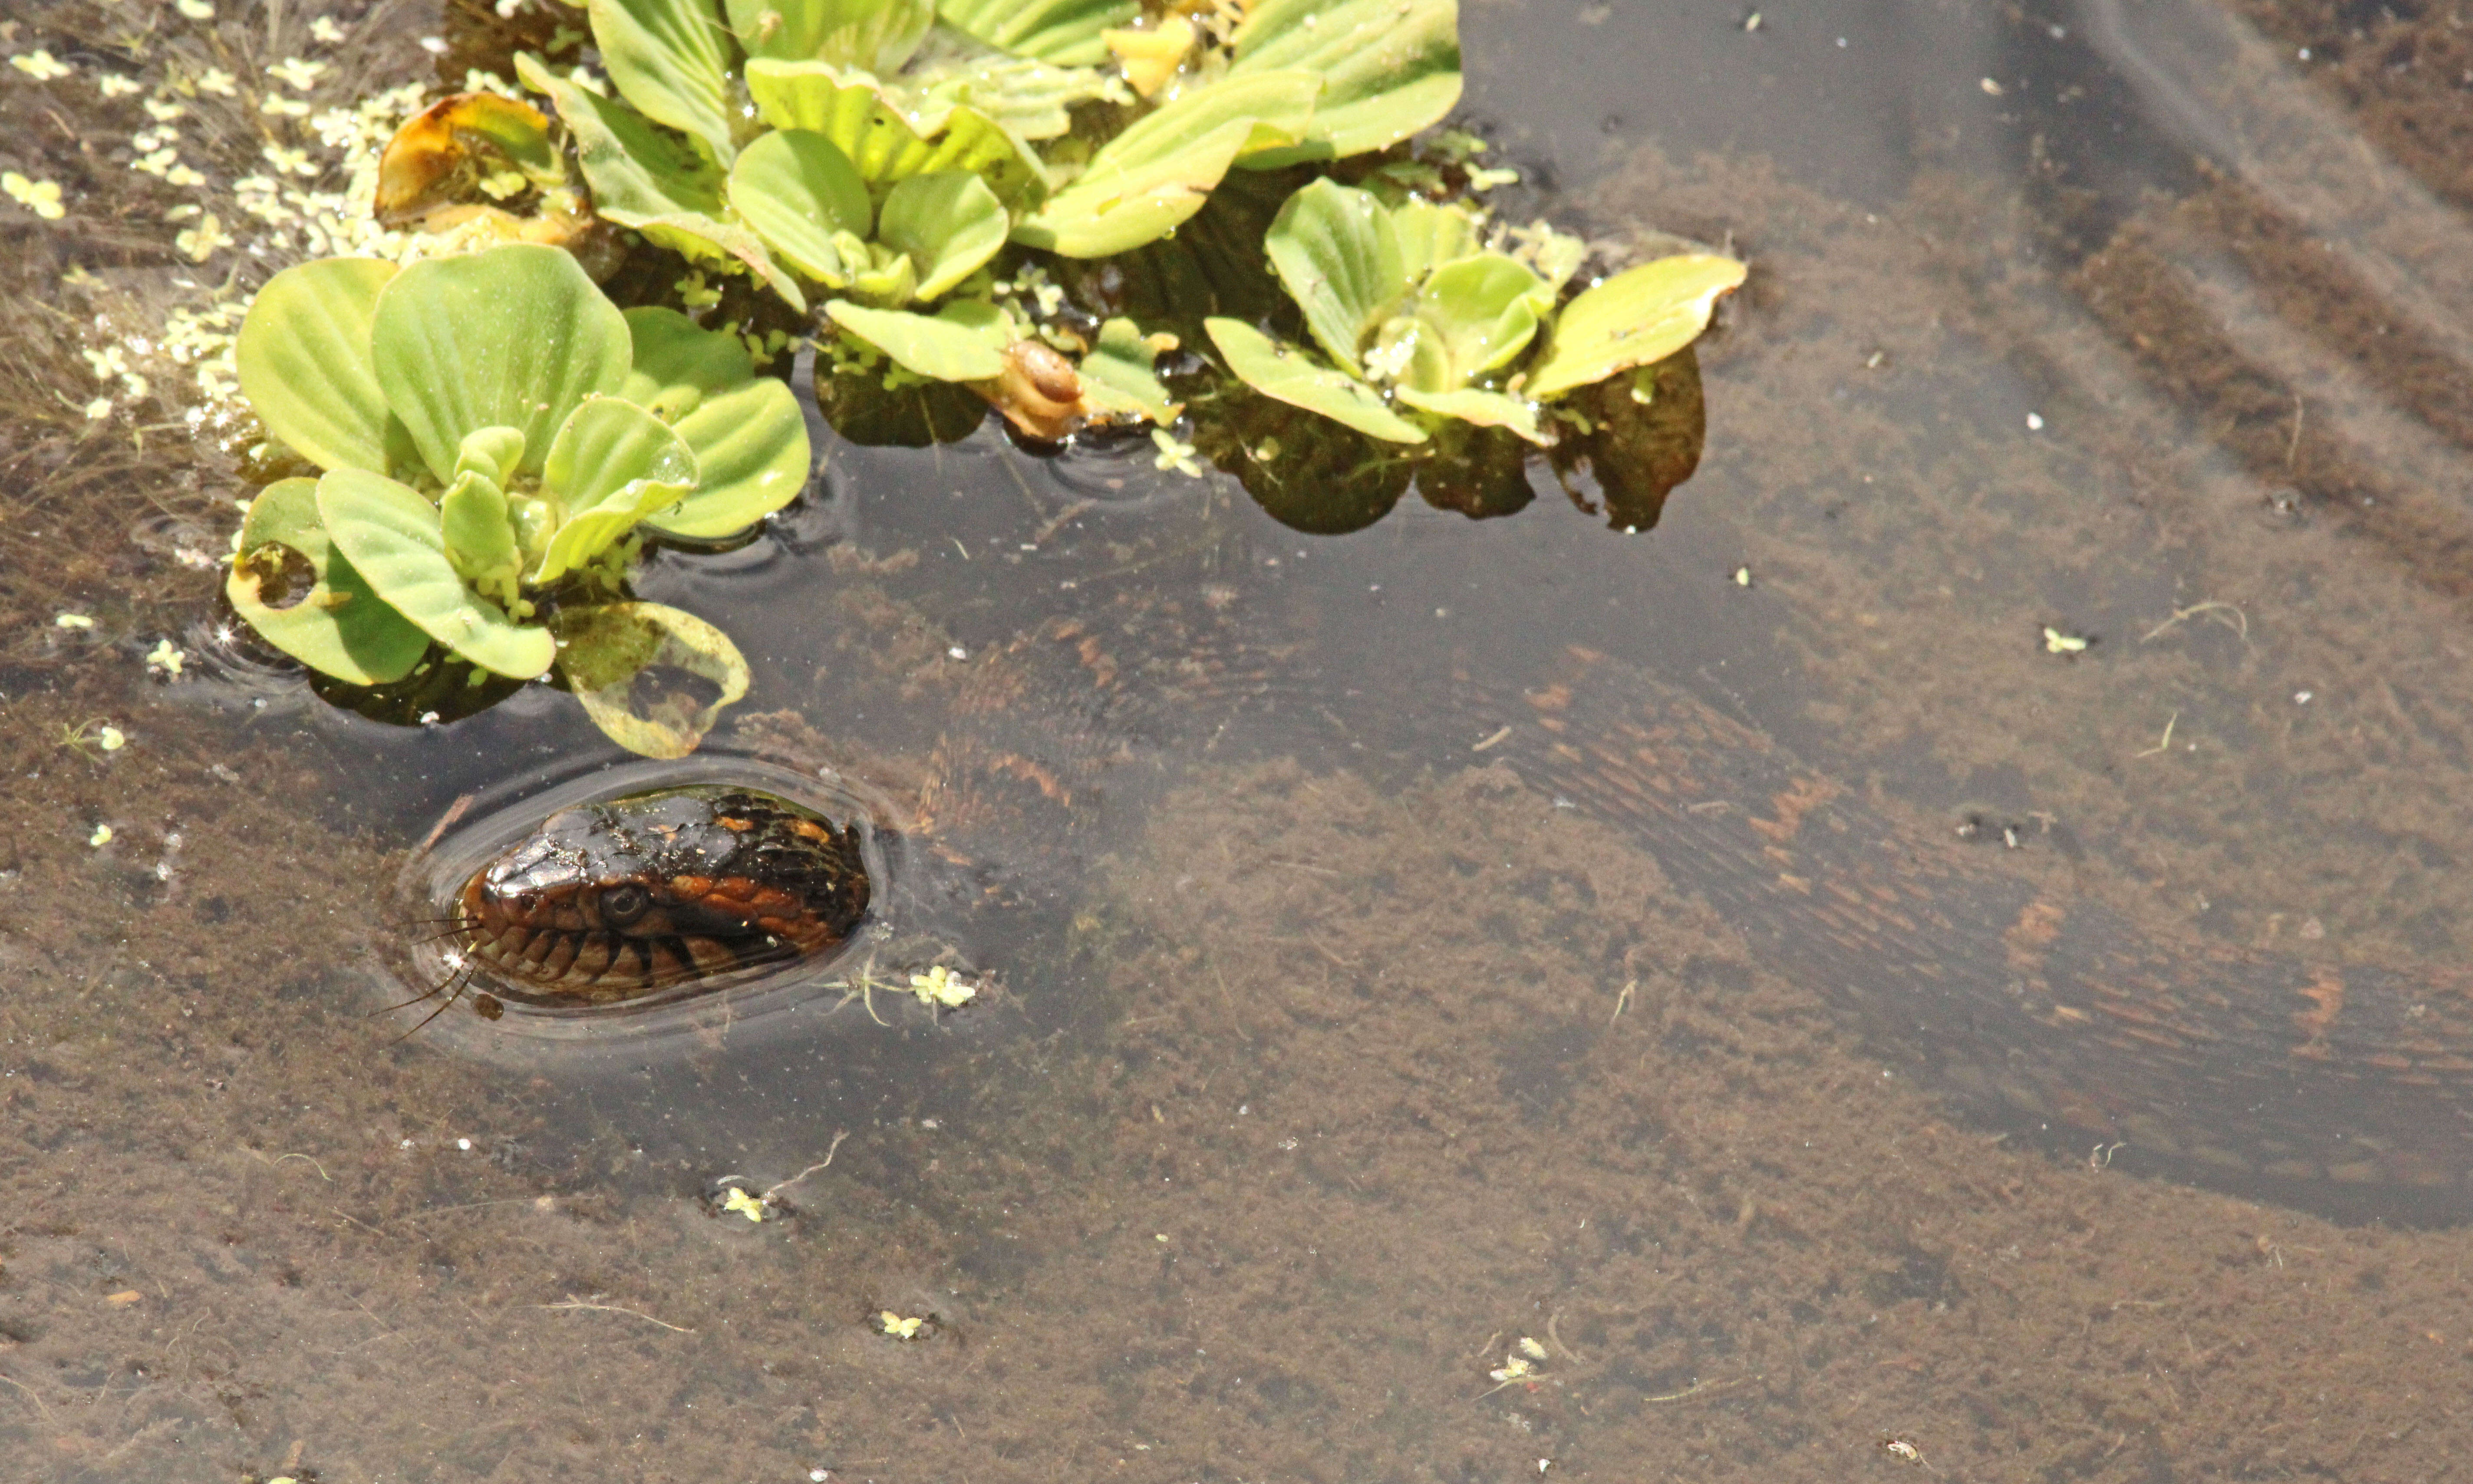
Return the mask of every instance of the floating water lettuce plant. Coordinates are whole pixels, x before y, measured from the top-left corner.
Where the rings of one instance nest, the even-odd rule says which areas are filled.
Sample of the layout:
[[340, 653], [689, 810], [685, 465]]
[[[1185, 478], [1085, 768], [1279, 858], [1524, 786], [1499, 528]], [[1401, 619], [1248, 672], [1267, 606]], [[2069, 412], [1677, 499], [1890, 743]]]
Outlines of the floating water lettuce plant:
[[[550, 99], [599, 219], [718, 272], [747, 275], [854, 353], [834, 356], [838, 371], [891, 362], [890, 392], [906, 377], [972, 388], [1033, 437], [1058, 439], [1090, 421], [1173, 419], [1176, 406], [1125, 347], [1181, 343], [1130, 321], [1094, 341], [1092, 324], [1008, 299], [998, 288], [1045, 263], [1118, 259], [1174, 236], [1232, 178], [1335, 162], [1394, 148], [1444, 118], [1461, 95], [1455, 0], [1208, 0], [1151, 12], [1125, 0], [594, 0], [587, 7], [608, 83], [517, 57], [522, 82]], [[1578, 242], [1542, 227], [1507, 234], [1473, 194], [1517, 174], [1465, 166], [1483, 142], [1447, 132], [1436, 139], [1448, 167], [1397, 158], [1365, 176], [1369, 190], [1316, 179], [1290, 196], [1261, 244], [1320, 355], [1281, 340], [1285, 323], [1175, 315], [1214, 347], [1228, 371], [1263, 394], [1391, 443], [1419, 444], [1446, 420], [1502, 429], [1542, 446], [1561, 436], [1542, 403], [1679, 350], [1705, 327], [1714, 299], [1741, 282], [1741, 263], [1690, 253], [1616, 277], [1556, 307], [1586, 253]], [[428, 139], [453, 118], [485, 163], [457, 175], [430, 149], [426, 179], [540, 184], [544, 213], [562, 199], [540, 140], [549, 119], [519, 103], [470, 96], [436, 106], [416, 124]], [[548, 220], [517, 235], [567, 241]]]
[[[1068, 256], [1105, 256], [1161, 237], [1192, 213], [1232, 166], [1268, 168], [1380, 151], [1442, 119], [1460, 95], [1455, 0], [1280, 0], [1206, 11], [1201, 24], [1176, 13], [1144, 30], [1133, 0], [593, 0], [589, 18], [617, 97], [603, 97], [528, 59], [519, 63], [526, 84], [548, 94], [580, 144], [580, 162], [597, 200], [648, 219], [659, 237], [692, 254], [738, 257], [799, 304], [804, 297], [767, 265], [778, 257], [828, 289], [853, 265], [846, 245], [828, 260], [816, 254], [807, 233], [865, 235], [838, 198], [852, 172], [879, 199], [917, 175], [975, 173], [1006, 213], [1006, 236]], [[1074, 131], [1071, 109], [1081, 104], [1132, 105], [1136, 95], [1099, 62], [1139, 55], [1140, 95], [1160, 104], [1099, 143]], [[911, 223], [944, 231], [987, 217], [974, 198], [965, 217], [922, 208]], [[765, 150], [752, 172], [737, 162], [772, 130], [810, 136]], [[756, 125], [728, 102], [741, 86], [754, 106]], [[654, 198], [683, 209], [645, 212]]]
[[[588, 0], [602, 78], [518, 55], [516, 73], [548, 107], [478, 91], [440, 99], [401, 130], [379, 166], [377, 213], [423, 232], [413, 265], [336, 258], [287, 270], [263, 288], [238, 339], [239, 381], [273, 440], [324, 471], [271, 485], [252, 506], [227, 592], [259, 634], [336, 683], [430, 698], [460, 682], [476, 698], [549, 676], [624, 746], [663, 756], [687, 751], [747, 684], [746, 664], [719, 630], [626, 589], [643, 539], [725, 540], [795, 496], [810, 464], [802, 410], [783, 382], [756, 374], [750, 348], [812, 334], [822, 409], [846, 437], [922, 444], [967, 432], [987, 403], [1039, 441], [1115, 422], [1153, 428], [1164, 469], [1207, 457], [1300, 529], [1344, 531], [1379, 518], [1412, 482], [1434, 505], [1488, 516], [1526, 504], [1539, 449], [1581, 505], [1636, 528], [1696, 464], [1702, 421], [1691, 345], [1745, 271], [1730, 256], [1684, 251], [1573, 290], [1590, 252], [1575, 237], [1495, 221], [1481, 194], [1518, 177], [1469, 163], [1484, 142], [1450, 131], [1412, 145], [1461, 95], [1455, 0]], [[657, 303], [621, 310], [595, 283], [642, 299], [670, 283], [690, 311], [732, 302], [718, 330]], [[647, 670], [700, 676], [702, 699], [645, 700]]]
[[[1487, 244], [1482, 218], [1461, 207], [1411, 197], [1389, 204], [1376, 193], [1323, 179], [1291, 195], [1267, 231], [1268, 259], [1328, 362], [1234, 318], [1212, 318], [1206, 327], [1232, 372], [1267, 396], [1320, 414], [1381, 441], [1423, 443], [1429, 429], [1402, 410], [1506, 429], [1534, 443], [1551, 441], [1540, 419], [1540, 401], [1660, 360], [1686, 347], [1706, 328], [1717, 299], [1743, 282], [1743, 264], [1713, 253], [1677, 254], [1637, 267], [1585, 291], [1556, 312], [1558, 294], [1581, 261], [1577, 243], [1554, 234], [1536, 234], [1510, 252]], [[1512, 370], [1542, 337], [1545, 345], [1525, 371]]]
[[[933, 324], [955, 300], [991, 301], [979, 271], [1010, 245], [1069, 258], [1108, 257], [1165, 237], [1192, 216], [1230, 172], [1332, 160], [1383, 149], [1442, 119], [1461, 92], [1455, 0], [1234, 0], [1149, 18], [1130, 0], [592, 0], [588, 12], [609, 85], [560, 76], [530, 55], [516, 60], [524, 85], [550, 98], [599, 217], [712, 269], [753, 275], [794, 311], [811, 314], [919, 375], [997, 389], [981, 354], [956, 359], [957, 336]], [[476, 176], [504, 189], [537, 173], [523, 105], [472, 104], [474, 148], [505, 158]], [[1048, 437], [1083, 419], [1142, 415], [1106, 393], [1064, 421], [990, 395], [1024, 430]], [[558, 240], [552, 222], [528, 231], [532, 240]], [[982, 314], [962, 322], [983, 340], [989, 320]]]
[[357, 686], [399, 682], [440, 650], [484, 676], [530, 681], [557, 669], [607, 732], [636, 751], [673, 756], [691, 749], [720, 705], [645, 716], [626, 711], [625, 685], [649, 662], [700, 670], [732, 699], [745, 688], [745, 664], [724, 634], [685, 613], [626, 599], [627, 570], [645, 533], [702, 540], [728, 537], [789, 502], [806, 481], [810, 455], [803, 414], [781, 381], [755, 375], [746, 347], [666, 308], [618, 309], [564, 250], [516, 243], [402, 267], [372, 259], [323, 259], [282, 272], [260, 291], [237, 340], [239, 383], [270, 436], [325, 472], [274, 483], [251, 506], [226, 588], [233, 607], [270, 642], [320, 672]]

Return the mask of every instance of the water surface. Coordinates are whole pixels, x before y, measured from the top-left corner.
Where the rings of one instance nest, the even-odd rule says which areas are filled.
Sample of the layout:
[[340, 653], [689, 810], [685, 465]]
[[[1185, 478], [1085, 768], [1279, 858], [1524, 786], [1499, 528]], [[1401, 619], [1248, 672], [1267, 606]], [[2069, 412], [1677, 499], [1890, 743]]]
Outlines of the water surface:
[[[957, 1017], [822, 993], [757, 1025], [720, 1016], [659, 1049], [510, 1046], [468, 1018], [395, 1041], [391, 883], [459, 796], [548, 790], [624, 761], [549, 692], [431, 730], [358, 722], [216, 642], [213, 586], [239, 471], [159, 398], [87, 420], [97, 347], [210, 275], [168, 247], [176, 199], [125, 168], [144, 115], [93, 90], [98, 68], [255, 67], [311, 45], [291, 7], [173, 21], [135, 57], [116, 7], [35, 7], [6, 40], [71, 58], [79, 80], [0, 86], [13, 168], [69, 184], [64, 222], [10, 212], [0, 570], [1, 900], [0, 1427], [30, 1478], [1482, 1479], [1841, 1479], [1899, 1469], [1894, 1439], [1951, 1479], [2440, 1478], [2465, 1450], [2461, 1376], [2473, 1355], [2457, 1080], [2381, 1065], [2456, 1044], [2467, 830], [2464, 529], [2473, 254], [2461, 149], [2466, 45], [2449, 19], [2190, 3], [1993, 12], [1936, 6], [1472, 6], [1466, 116], [1531, 177], [1505, 199], [1623, 244], [1661, 230], [1736, 246], [1755, 272], [1702, 351], [1707, 455], [1653, 529], [1625, 535], [1544, 478], [1525, 512], [1475, 522], [1414, 497], [1355, 536], [1301, 537], [1220, 477], [1190, 482], [1120, 453], [1036, 459], [991, 430], [929, 454], [834, 448], [811, 500], [730, 558], [661, 559], [642, 591], [721, 621], [757, 664], [757, 687], [714, 749], [954, 799], [919, 841], [946, 864], [901, 931], [997, 986]], [[420, 36], [471, 27], [406, 4], [363, 13], [330, 90], [428, 78]], [[1067, 768], [1076, 797], [1036, 802], [962, 764], [1007, 751]], [[252, 169], [257, 122], [201, 101], [199, 163]], [[790, 1208], [760, 1225], [715, 1209], [732, 1176]], [[165, 636], [195, 657], [176, 680], [144, 663]], [[918, 1340], [877, 1333], [883, 1311], [930, 1319]]]

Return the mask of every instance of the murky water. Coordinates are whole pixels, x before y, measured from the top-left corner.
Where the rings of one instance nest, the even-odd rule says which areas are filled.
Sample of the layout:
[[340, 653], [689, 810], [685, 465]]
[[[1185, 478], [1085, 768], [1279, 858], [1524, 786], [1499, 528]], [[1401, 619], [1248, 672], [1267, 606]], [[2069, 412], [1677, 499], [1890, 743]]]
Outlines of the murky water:
[[[643, 592], [723, 622], [756, 662], [757, 687], [698, 768], [785, 767], [908, 811], [882, 963], [949, 960], [992, 986], [959, 1014], [860, 989], [865, 962], [636, 1038], [521, 1037], [459, 1008], [409, 1038], [406, 870], [459, 798], [485, 827], [633, 767], [550, 693], [429, 730], [361, 723], [215, 638], [214, 582], [239, 473], [178, 415], [84, 358], [230, 270], [173, 246], [178, 197], [127, 168], [148, 116], [93, 79], [331, 56], [326, 101], [431, 75], [420, 38], [492, 23], [380, 5], [322, 52], [292, 7], [195, 21], [121, 3], [12, 11], [0, 42], [67, 59], [70, 80], [6, 73], [0, 165], [68, 186], [62, 221], [8, 206], [0, 489], [0, 1473], [63, 1479], [1812, 1479], [1905, 1476], [1898, 1441], [1945, 1479], [2447, 1478], [2467, 1449], [2465, 851], [2473, 176], [2464, 167], [2473, 36], [2445, 10], [2091, 3], [2006, 12], [1933, 6], [1472, 6], [1467, 111], [1531, 178], [1509, 198], [1606, 237], [1732, 239], [1755, 274], [1702, 353], [1707, 456], [1651, 531], [1612, 531], [1544, 475], [1527, 510], [1479, 522], [1408, 499], [1354, 536], [1300, 536], [1229, 482], [1153, 470], [1148, 452], [1030, 458], [991, 430], [931, 453], [833, 447], [814, 497], [739, 553], [660, 561]], [[237, 172], [284, 132], [205, 92], [183, 128], [196, 163]], [[773, 1194], [769, 1220], [724, 1209], [730, 1188]]]

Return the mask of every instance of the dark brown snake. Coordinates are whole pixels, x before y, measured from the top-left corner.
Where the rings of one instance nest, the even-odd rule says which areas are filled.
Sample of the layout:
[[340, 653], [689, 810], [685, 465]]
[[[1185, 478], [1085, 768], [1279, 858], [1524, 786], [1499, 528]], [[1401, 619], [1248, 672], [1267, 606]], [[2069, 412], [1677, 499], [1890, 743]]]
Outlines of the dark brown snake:
[[[1512, 730], [1486, 760], [1628, 832], [1655, 856], [1677, 889], [1704, 897], [1766, 966], [1858, 1017], [1872, 1045], [2002, 1122], [2041, 1127], [2063, 1143], [2123, 1145], [2116, 1161], [2317, 1206], [2448, 1220], [2473, 1212], [2473, 975], [2425, 968], [2412, 971], [2159, 938], [2110, 906], [2053, 897], [1941, 830], [1892, 823], [1752, 730], [1614, 659], [1573, 648], [1545, 682], [1507, 692], [1455, 674], [1470, 735]], [[774, 801], [727, 789], [653, 795], [559, 815], [466, 886], [473, 951], [517, 986], [542, 994], [618, 997], [766, 955], [796, 956], [837, 943], [866, 910], [868, 886], [846, 836]], [[1212, 669], [1208, 621], [1168, 605], [1109, 629], [1081, 619], [1050, 623], [986, 665], [959, 710], [1047, 714], [1032, 676], [1068, 671], [1089, 690], [1120, 691], [1129, 676], [1160, 691]], [[926, 800], [1004, 788], [1068, 802], [1105, 752], [1013, 748], [946, 755]], [[1169, 658], [1120, 665], [1117, 647]]]
[[1680, 887], [1701, 894], [1766, 966], [1860, 1017], [1873, 1044], [2004, 1123], [2024, 1115], [2077, 1150], [2123, 1144], [2116, 1161], [2346, 1213], [2459, 1220], [2473, 1207], [2473, 975], [2446, 967], [2390, 968], [2157, 936], [2112, 906], [2055, 895], [1993, 864], [2002, 852], [1962, 844], [1946, 829], [1894, 824], [1830, 780], [1802, 768], [1765, 736], [1607, 658], [1573, 648], [1551, 679], [1522, 693], [1510, 763], [1533, 784], [1632, 829]]
[[563, 810], [470, 877], [457, 898], [464, 951], [518, 992], [544, 1003], [597, 1004], [628, 999], [692, 979], [804, 957], [840, 945], [864, 916], [872, 895], [855, 825], [840, 825], [774, 795], [722, 785], [662, 790]]
[[[676, 998], [682, 987], [824, 954], [847, 942], [876, 898], [856, 821], [837, 822], [780, 795], [750, 788], [712, 784], [654, 790], [559, 810], [467, 877], [446, 908], [457, 950], [445, 980], [420, 999], [443, 1011], [470, 990], [476, 1010], [495, 1019], [501, 996], [555, 1009]], [[1051, 837], [1071, 831], [1075, 788], [1090, 784], [1121, 730], [1113, 716], [1135, 671], [1121, 670], [1082, 625], [1058, 621], [967, 671], [943, 706], [948, 727], [913, 784], [899, 826], [953, 865], [969, 824]], [[745, 718], [739, 740], [806, 769], [839, 751], [791, 713]], [[1054, 874], [1056, 863], [1044, 860], [1035, 874]]]

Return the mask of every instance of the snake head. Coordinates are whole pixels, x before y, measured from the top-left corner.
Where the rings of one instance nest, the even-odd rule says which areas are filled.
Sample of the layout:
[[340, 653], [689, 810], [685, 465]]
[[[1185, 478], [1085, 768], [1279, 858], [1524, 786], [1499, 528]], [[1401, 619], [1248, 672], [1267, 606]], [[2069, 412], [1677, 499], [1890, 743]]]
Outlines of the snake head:
[[554, 1001], [606, 1002], [814, 953], [842, 943], [864, 916], [871, 891], [858, 830], [773, 795], [717, 786], [663, 790], [561, 810], [468, 879], [458, 898], [468, 955], [521, 993]]

